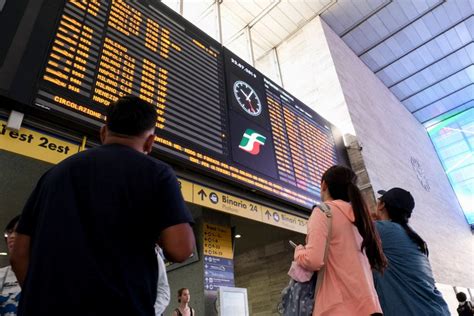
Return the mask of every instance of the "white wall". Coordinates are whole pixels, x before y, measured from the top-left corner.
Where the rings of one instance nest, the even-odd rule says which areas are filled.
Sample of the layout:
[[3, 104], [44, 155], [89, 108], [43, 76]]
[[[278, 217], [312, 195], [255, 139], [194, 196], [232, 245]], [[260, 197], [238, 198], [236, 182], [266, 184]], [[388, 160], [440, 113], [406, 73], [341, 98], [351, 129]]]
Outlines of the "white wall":
[[[399, 186], [409, 190], [415, 198], [416, 206], [411, 222], [414, 229], [427, 241], [431, 253], [430, 258], [437, 282], [468, 287], [474, 287], [474, 238], [466, 221], [426, 131], [383, 84], [322, 20], [316, 18], [292, 38], [280, 46], [278, 50], [285, 88], [332, 122], [349, 132], [351, 126], [363, 148], [362, 152], [372, 185], [376, 190]], [[429, 192], [423, 188], [411, 163], [412, 157], [419, 161], [430, 187]]]

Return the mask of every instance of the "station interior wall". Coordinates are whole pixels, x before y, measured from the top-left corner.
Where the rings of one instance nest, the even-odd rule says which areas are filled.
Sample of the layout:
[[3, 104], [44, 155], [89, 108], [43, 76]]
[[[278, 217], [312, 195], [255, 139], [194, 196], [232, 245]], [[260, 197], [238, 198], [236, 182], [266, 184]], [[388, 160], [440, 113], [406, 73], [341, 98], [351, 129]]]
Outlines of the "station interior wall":
[[[284, 239], [241, 253], [237, 253], [234, 260], [235, 268], [235, 281], [236, 287], [247, 288], [250, 315], [257, 316], [280, 315], [277, 311], [277, 306], [281, 299], [281, 291], [288, 285], [289, 279], [288, 273], [289, 267], [293, 259], [293, 250], [286, 239]], [[290, 239], [296, 243], [304, 243], [304, 235], [295, 233]]]

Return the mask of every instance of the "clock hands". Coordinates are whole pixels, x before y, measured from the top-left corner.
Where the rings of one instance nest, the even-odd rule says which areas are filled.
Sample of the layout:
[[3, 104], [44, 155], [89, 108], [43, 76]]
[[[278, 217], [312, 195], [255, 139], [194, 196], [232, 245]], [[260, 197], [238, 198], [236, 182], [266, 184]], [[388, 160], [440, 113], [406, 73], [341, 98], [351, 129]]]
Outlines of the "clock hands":
[[245, 93], [243, 89], [240, 89], [240, 90], [244, 96], [245, 96], [247, 101], [249, 100], [249, 95], [250, 97], [251, 93], [248, 95]]
[[247, 100], [248, 104], [250, 105], [251, 111], [255, 113], [256, 112], [253, 106], [251, 101], [248, 99]]
[[246, 96], [246, 100], [249, 101], [250, 100], [250, 96], [255, 93], [254, 92], [252, 89], [251, 91], [248, 96], [247, 94]]
[[247, 95], [242, 88], [241, 90], [240, 88], [240, 92], [245, 96], [245, 99], [248, 103], [250, 107], [250, 110], [255, 113], [256, 112], [253, 106], [251, 101], [250, 100], [251, 95], [255, 92], [253, 91], [249, 91], [251, 92]]

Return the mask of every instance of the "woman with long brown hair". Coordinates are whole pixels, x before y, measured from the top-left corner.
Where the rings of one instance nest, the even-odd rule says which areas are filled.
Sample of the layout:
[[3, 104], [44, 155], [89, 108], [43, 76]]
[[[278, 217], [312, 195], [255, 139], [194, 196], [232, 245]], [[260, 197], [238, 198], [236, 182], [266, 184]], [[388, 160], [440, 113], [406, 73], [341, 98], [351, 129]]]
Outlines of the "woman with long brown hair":
[[[318, 208], [314, 208], [308, 223], [306, 245], [300, 245], [296, 247], [294, 257], [295, 261], [306, 270], [317, 271], [325, 267], [324, 274], [317, 276], [322, 278], [320, 287], [316, 295], [313, 316], [326, 315], [336, 316], [343, 315], [365, 316], [381, 314], [382, 312], [374, 286], [371, 268], [382, 272], [387, 264], [386, 258], [383, 254], [379, 238], [376, 232], [367, 207], [356, 184], [357, 177], [353, 171], [343, 166], [333, 166], [323, 174], [321, 184], [321, 199], [330, 208], [332, 220], [328, 221], [326, 214]], [[328, 241], [327, 256], [325, 263], [325, 249]]]

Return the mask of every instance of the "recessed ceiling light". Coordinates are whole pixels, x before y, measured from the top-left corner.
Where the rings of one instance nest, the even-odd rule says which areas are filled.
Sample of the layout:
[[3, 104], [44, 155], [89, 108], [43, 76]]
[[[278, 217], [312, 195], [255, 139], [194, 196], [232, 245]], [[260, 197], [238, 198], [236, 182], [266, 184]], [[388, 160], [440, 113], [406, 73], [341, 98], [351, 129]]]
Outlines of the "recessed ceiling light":
[[0, 252], [0, 256], [6, 256], [9, 255], [5, 252]]
[[243, 237], [239, 234], [237, 234], [233, 237], [238, 238], [236, 239]]

